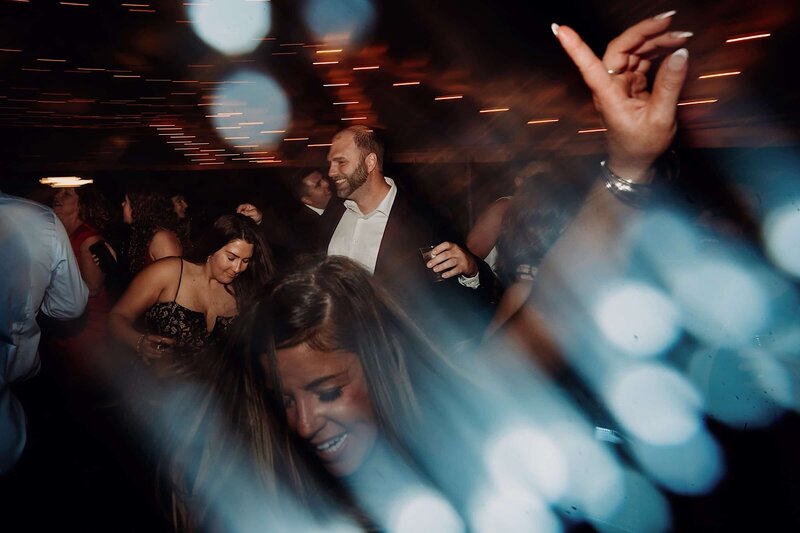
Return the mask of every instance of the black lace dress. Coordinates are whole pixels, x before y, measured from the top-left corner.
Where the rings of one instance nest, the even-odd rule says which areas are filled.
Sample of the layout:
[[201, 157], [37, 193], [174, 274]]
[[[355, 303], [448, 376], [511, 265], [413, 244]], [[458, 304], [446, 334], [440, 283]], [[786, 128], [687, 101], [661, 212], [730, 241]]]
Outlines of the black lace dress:
[[[186, 308], [176, 302], [180, 287], [180, 280], [174, 299], [170, 302], [158, 302], [148, 309], [145, 314], [145, 326], [149, 333], [169, 338], [176, 341], [172, 349], [172, 355], [175, 363], [188, 359], [209, 348], [219, 345], [226, 338], [226, 334], [235, 317], [217, 317], [213, 327], [209, 332], [206, 322], [206, 317], [203, 312]], [[181, 262], [181, 279], [183, 270], [183, 262]]]

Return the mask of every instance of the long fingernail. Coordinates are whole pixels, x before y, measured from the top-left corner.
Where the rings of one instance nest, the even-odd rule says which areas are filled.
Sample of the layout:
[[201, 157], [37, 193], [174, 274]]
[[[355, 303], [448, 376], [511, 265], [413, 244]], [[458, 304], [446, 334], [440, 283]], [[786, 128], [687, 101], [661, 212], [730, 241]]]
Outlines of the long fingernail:
[[685, 31], [675, 31], [670, 33], [671, 38], [689, 38], [695, 35], [691, 32]]
[[673, 16], [677, 13], [676, 12], [675, 10], [669, 10], [671, 11], [664, 12], [653, 17], [656, 20], [660, 20], [668, 18]]
[[669, 70], [677, 71], [681, 70], [685, 65], [688, 59], [689, 53], [686, 48], [682, 48], [672, 53], [669, 59], [668, 66]]
[[555, 36], [558, 36], [559, 26], [558, 24], [554, 23], [552, 23], [550, 27], [551, 29], [551, 30]]

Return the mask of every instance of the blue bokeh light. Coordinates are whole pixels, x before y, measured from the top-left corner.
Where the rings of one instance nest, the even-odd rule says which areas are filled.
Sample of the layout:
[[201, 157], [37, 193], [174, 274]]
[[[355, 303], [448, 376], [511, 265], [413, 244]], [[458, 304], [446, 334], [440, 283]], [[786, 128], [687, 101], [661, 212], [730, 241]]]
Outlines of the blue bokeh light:
[[376, 16], [375, 8], [370, 0], [308, 0], [304, 13], [307, 24], [312, 33], [319, 41], [331, 44], [347, 44], [356, 45], [362, 43], [374, 24]]
[[226, 55], [238, 55], [252, 52], [260, 43], [260, 39], [269, 33], [271, 25], [271, 7], [268, 2], [241, 0], [203, 0], [203, 2], [196, 2], [187, 4], [187, 14], [192, 23], [191, 26], [200, 38], [210, 46]]
[[796, 198], [786, 204], [774, 209], [767, 215], [763, 229], [764, 237], [768, 253], [773, 262], [785, 271], [795, 277], [800, 278], [800, 226], [800, 198]]
[[701, 404], [701, 399], [698, 393], [682, 375], [668, 367], [654, 364], [641, 364], [622, 370], [608, 383], [607, 390], [603, 392], [607, 397], [609, 407], [626, 430], [640, 440], [656, 445], [672, 445], [690, 440], [700, 428], [701, 424], [698, 412]]
[[637, 282], [627, 282], [610, 287], [597, 301], [594, 308], [594, 318], [603, 334], [615, 347], [632, 356], [641, 357], [655, 356], [667, 350], [679, 336], [681, 330], [679, 324], [679, 311], [666, 294], [652, 286]]
[[284, 90], [269, 76], [253, 70], [243, 70], [236, 73], [222, 84], [218, 90], [212, 106], [212, 122], [220, 138], [232, 147], [245, 147], [248, 151], [271, 149], [279, 145], [290, 121], [290, 105]]

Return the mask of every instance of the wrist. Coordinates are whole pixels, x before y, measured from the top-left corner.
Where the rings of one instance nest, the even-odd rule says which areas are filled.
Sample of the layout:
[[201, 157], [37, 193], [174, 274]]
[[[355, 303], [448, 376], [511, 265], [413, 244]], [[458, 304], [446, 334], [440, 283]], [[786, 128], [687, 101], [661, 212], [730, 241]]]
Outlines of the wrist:
[[146, 334], [142, 333], [138, 338], [135, 345], [135, 350], [138, 355], [141, 355], [142, 344], [145, 340]]
[[639, 160], [639, 161], [623, 158], [615, 157], [610, 155], [605, 165], [617, 176], [631, 183], [646, 185], [652, 181], [654, 176], [652, 160]]

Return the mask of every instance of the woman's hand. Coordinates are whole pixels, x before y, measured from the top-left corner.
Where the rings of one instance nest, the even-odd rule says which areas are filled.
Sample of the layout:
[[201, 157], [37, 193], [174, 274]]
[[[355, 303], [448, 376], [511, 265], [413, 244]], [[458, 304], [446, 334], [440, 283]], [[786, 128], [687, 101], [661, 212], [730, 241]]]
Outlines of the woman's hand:
[[141, 356], [143, 361], [146, 365], [150, 365], [154, 359], [159, 359], [164, 355], [172, 355], [175, 340], [170, 338], [152, 334], [144, 334], [137, 343], [137, 353]]
[[679, 95], [687, 73], [688, 51], [684, 48], [678, 49], [663, 61], [656, 75], [652, 91], [648, 93], [646, 76], [654, 59], [683, 45], [692, 34], [688, 32], [667, 32], [675, 12], [667, 12], [634, 25], [610, 42], [601, 61], [571, 28], [554, 24], [552, 28], [562, 46], [579, 69], [585, 82], [592, 91], [595, 105], [606, 125], [609, 157], [608, 164], [614, 173], [630, 181], [641, 182], [647, 179], [651, 165], [670, 145], [677, 129], [676, 112]]

